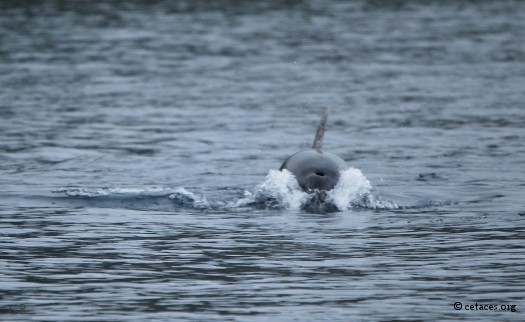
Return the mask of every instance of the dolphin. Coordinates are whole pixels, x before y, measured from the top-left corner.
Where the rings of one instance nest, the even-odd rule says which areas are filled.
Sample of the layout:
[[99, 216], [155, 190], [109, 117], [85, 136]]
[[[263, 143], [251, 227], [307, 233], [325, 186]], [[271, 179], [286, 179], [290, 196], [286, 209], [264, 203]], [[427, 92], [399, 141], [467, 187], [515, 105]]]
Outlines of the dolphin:
[[341, 172], [349, 168], [343, 159], [336, 155], [331, 153], [322, 151], [322, 144], [328, 116], [330, 110], [327, 108], [324, 112], [319, 124], [311, 150], [305, 150], [297, 152], [286, 159], [281, 166], [279, 170], [285, 169], [291, 172], [295, 177], [302, 190], [308, 193], [321, 192], [321, 201], [325, 200], [326, 192], [334, 188], [339, 181]]

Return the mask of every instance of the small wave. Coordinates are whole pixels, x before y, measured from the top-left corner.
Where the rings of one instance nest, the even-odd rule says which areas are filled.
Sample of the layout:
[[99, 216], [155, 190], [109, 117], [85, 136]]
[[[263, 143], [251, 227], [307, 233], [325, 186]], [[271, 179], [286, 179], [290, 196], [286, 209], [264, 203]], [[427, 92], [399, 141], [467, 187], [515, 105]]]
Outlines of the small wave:
[[182, 187], [174, 188], [159, 187], [147, 188], [128, 188], [118, 187], [93, 189], [73, 187], [63, 187], [51, 191], [57, 193], [62, 193], [71, 198], [90, 201], [90, 205], [97, 205], [103, 207], [116, 207], [137, 208], [136, 200], [140, 200], [139, 208], [157, 207], [161, 205], [170, 205], [171, 207], [201, 209], [212, 209], [217, 206], [207, 200], [207, 198], [191, 192]]
[[68, 196], [73, 197], [107, 197], [105, 196], [114, 197], [166, 197], [185, 188], [164, 188], [160, 187], [146, 188], [124, 188], [120, 187], [102, 188], [94, 189], [74, 187], [62, 187], [51, 191], [55, 193], [64, 193]]
[[[169, 195], [168, 198], [173, 201], [180, 206], [192, 205], [193, 208], [203, 209], [207, 209], [216, 208], [213, 204], [209, 202], [205, 196], [200, 196], [188, 191], [184, 188], [178, 188], [175, 192]], [[223, 203], [218, 203], [221, 204]]]
[[402, 208], [398, 203], [392, 201], [384, 200], [381, 197], [375, 196], [371, 193], [366, 193], [361, 199], [354, 203], [352, 203], [352, 208], [372, 209], [383, 210], [394, 210]]

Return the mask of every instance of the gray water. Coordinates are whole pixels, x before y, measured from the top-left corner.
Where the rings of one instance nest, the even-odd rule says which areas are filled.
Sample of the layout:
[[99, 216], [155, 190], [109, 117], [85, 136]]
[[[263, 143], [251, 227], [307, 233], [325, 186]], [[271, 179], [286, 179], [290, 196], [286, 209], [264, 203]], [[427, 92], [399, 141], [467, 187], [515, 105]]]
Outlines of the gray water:
[[[390, 1], [341, 2], [331, 1], [187, 1], [72, 2], [68, 1], [0, 2], [0, 320], [5, 321], [122, 321], [213, 320], [296, 321], [460, 320], [523, 321], [525, 300], [525, 4], [520, 1]], [[272, 169], [278, 169], [285, 157], [310, 146], [323, 107], [331, 107], [324, 148], [341, 156], [370, 182], [372, 189], [338, 212], [318, 213], [287, 205], [282, 199], [268, 204], [255, 197]]]

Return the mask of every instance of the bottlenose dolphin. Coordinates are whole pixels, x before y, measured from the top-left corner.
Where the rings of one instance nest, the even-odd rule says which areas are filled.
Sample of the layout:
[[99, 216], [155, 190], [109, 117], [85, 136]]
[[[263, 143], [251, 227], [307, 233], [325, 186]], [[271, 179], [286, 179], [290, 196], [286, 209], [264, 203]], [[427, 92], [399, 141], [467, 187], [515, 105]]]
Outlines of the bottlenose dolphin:
[[312, 149], [298, 152], [292, 155], [284, 161], [280, 168], [281, 171], [285, 169], [291, 172], [295, 177], [302, 190], [308, 193], [315, 192], [323, 192], [320, 196], [324, 201], [325, 192], [334, 188], [338, 182], [340, 177], [341, 172], [349, 168], [343, 159], [336, 155], [331, 153], [321, 151], [329, 110], [327, 107], [322, 117], [318, 126]]

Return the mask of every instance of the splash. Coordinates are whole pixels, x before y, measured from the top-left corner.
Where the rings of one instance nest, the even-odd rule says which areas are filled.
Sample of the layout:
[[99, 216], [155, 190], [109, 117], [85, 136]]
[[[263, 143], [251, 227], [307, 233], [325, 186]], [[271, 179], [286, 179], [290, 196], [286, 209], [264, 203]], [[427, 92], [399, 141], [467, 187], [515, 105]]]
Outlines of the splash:
[[189, 191], [183, 187], [174, 188], [166, 187], [129, 188], [122, 187], [96, 188], [63, 187], [52, 191], [56, 193], [63, 193], [80, 204], [84, 203], [90, 206], [111, 207], [139, 208], [168, 210], [181, 208], [202, 210], [207, 209], [231, 210], [246, 207], [264, 209], [280, 209], [303, 210], [317, 212], [344, 211], [354, 209], [399, 209], [398, 205], [392, 202], [381, 200], [381, 198], [372, 194], [372, 185], [359, 169], [349, 168], [341, 173], [340, 180], [334, 189], [323, 194], [321, 198], [319, 193], [305, 193], [299, 186], [293, 174], [287, 170], [270, 170], [264, 181], [255, 187], [255, 191], [244, 191], [244, 195], [228, 201], [221, 195], [221, 200], [209, 200], [205, 195]]
[[270, 170], [264, 182], [258, 185], [255, 190], [254, 199], [255, 203], [264, 204], [269, 208], [277, 208], [300, 209], [302, 205], [307, 199], [307, 194], [301, 190], [293, 174], [285, 169], [281, 171], [275, 170]]
[[359, 169], [353, 168], [349, 168], [341, 173], [339, 181], [335, 188], [329, 192], [327, 201], [332, 203], [341, 211], [350, 209], [354, 205], [362, 201], [365, 197], [369, 196], [372, 186], [368, 180]]
[[247, 192], [245, 197], [236, 202], [236, 206], [247, 205], [251, 202], [257, 205], [272, 209], [312, 209], [344, 211], [354, 208], [391, 209], [397, 208], [397, 205], [378, 199], [371, 194], [372, 186], [368, 180], [359, 169], [353, 168], [349, 168], [341, 173], [340, 180], [334, 189], [328, 192], [326, 199], [321, 205], [317, 204], [319, 200], [314, 193], [306, 193], [301, 190], [293, 174], [285, 169], [281, 171], [274, 170], [270, 170], [265, 180], [256, 187], [254, 194]]

